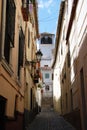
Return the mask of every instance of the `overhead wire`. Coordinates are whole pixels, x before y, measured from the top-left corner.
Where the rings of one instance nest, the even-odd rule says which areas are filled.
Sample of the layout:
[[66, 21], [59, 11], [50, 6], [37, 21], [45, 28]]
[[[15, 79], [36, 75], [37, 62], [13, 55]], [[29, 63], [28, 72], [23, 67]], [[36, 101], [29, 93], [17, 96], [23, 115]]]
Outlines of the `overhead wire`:
[[[49, 20], [50, 18], [54, 18], [55, 16], [53, 14], [52, 16], [44, 17], [43, 17], [39, 19], [40, 21], [45, 20]], [[57, 13], [56, 14], [57, 16]]]
[[39, 19], [39, 22], [44, 22], [56, 19], [58, 18], [58, 14], [57, 16], [58, 12], [56, 15], [52, 15], [50, 18], [50, 16], [42, 18], [43, 19]]
[[38, 21], [41, 22], [47, 22], [52, 21], [57, 19], [57, 17], [52, 18], [47, 20]]
[[[58, 18], [58, 9], [55, 10], [57, 11], [52, 12], [53, 15], [45, 17], [40, 18], [42, 17], [40, 17], [39, 22], [46, 22], [53, 21], [53, 20]], [[58, 2], [58, 0], [55, 1]], [[54, 16], [57, 15], [57, 17]]]
[[[43, 24], [43, 23], [52, 23], [53, 21], [55, 21], [55, 23], [54, 24], [56, 24], [56, 22], [58, 18], [58, 6], [56, 6], [58, 4], [59, 5], [59, 0], [56, 0], [53, 7], [51, 9], [52, 10], [52, 15], [50, 15], [46, 17], [43, 17], [43, 14], [42, 17], [39, 18], [39, 22], [40, 24]], [[54, 25], [52, 24], [51, 28], [53, 28], [53, 29], [50, 30], [53, 30], [54, 29]], [[57, 7], [55, 8], [55, 7]], [[46, 26], [46, 25], [45, 25]], [[56, 29], [55, 30], [56, 30]]]

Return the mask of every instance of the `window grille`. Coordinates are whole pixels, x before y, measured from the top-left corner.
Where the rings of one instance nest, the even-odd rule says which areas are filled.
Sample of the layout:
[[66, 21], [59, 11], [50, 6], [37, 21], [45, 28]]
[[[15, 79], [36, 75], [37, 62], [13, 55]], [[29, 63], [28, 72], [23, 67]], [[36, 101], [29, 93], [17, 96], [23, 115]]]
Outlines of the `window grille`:
[[49, 73], [46, 73], [45, 76], [46, 79], [49, 79]]

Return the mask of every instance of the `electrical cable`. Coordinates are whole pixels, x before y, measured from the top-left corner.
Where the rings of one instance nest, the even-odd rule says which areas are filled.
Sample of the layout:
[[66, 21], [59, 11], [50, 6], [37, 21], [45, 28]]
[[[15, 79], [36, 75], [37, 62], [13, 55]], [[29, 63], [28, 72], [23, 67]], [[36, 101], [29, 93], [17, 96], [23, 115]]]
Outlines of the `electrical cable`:
[[[50, 18], [54, 18], [54, 14], [50, 17], [51, 16], [45, 17], [41, 17], [43, 18], [39, 19], [40, 21], [45, 20], [49, 20]], [[57, 12], [55, 15], [57, 15], [59, 13]]]
[[[52, 12], [53, 15], [51, 15], [51, 17], [50, 16], [44, 17], [40, 18], [42, 17], [40, 17], [39, 21], [46, 20], [50, 20], [50, 18], [51, 18], [55, 18], [52, 16], [56, 15], [58, 15], [58, 9], [57, 7], [56, 11]], [[54, 5], [53, 8], [50, 8], [54, 10]], [[58, 1], [55, 2], [55, 3], [56, 4]]]
[[54, 17], [54, 18], [47, 20], [39, 21], [40, 23], [43, 22], [50, 22], [57, 19], [57, 17]]

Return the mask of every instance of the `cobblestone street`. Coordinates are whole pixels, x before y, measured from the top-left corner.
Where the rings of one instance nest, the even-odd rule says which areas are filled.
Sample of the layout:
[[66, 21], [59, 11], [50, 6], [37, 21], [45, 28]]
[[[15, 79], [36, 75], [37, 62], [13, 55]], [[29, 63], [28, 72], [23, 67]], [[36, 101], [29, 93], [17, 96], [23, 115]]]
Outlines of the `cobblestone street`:
[[25, 129], [28, 130], [74, 130], [76, 129], [72, 127], [71, 124], [70, 124], [66, 121], [65, 121], [63, 117], [59, 116], [58, 117], [58, 113], [57, 115], [53, 110], [42, 110], [42, 112], [36, 116], [36, 117], [31, 124], [29, 124], [28, 128]]

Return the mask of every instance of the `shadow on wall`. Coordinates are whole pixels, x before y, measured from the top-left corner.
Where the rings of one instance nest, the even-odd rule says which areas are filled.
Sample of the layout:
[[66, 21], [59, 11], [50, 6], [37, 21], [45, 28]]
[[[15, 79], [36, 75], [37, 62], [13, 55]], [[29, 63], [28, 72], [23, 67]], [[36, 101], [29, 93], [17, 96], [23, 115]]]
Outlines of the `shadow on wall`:
[[41, 107], [39, 107], [36, 103], [36, 106], [31, 110], [30, 111], [25, 109], [24, 112], [24, 128], [26, 128], [29, 124], [30, 123], [34, 120], [35, 116], [40, 112], [41, 112]]
[[86, 130], [87, 126], [87, 109], [86, 111], [87, 90], [86, 86], [87, 82], [87, 77], [86, 79], [87, 73], [87, 36], [85, 36], [85, 38], [80, 48], [78, 55], [79, 56], [75, 58], [73, 62], [73, 65], [71, 65], [70, 58], [69, 50], [68, 52], [65, 61], [63, 69], [60, 78], [61, 76], [61, 106], [62, 114], [66, 120], [67, 120], [78, 130], [82, 130], [82, 123], [83, 121], [83, 126], [85, 126], [85, 130]]
[[[77, 84], [75, 84], [79, 86], [78, 90], [79, 88], [79, 94], [78, 92], [79, 96], [79, 102], [80, 112], [82, 123], [83, 128], [84, 126], [84, 130], [86, 130], [87, 128], [87, 109], [86, 105], [87, 107], [86, 101], [87, 103], [87, 86], [86, 88], [87, 82], [87, 33], [84, 37], [84, 39], [80, 48], [80, 50], [78, 56], [74, 61], [74, 73], [76, 74], [77, 78]], [[81, 122], [80, 123], [81, 125]]]
[[[78, 57], [74, 59], [73, 66], [74, 77], [75, 77], [72, 83], [71, 83], [70, 79], [72, 75], [71, 76], [71, 72], [72, 66], [69, 67], [69, 69], [65, 69], [68, 67], [65, 68], [66, 64], [65, 66], [66, 63], [64, 64], [63, 71], [61, 75], [62, 79], [61, 85], [62, 87], [61, 91], [62, 95], [60, 96], [62, 96], [61, 101], [62, 113], [64, 112], [64, 114], [63, 114], [65, 118], [69, 121], [70, 121], [71, 124], [78, 130], [82, 130], [84, 126], [84, 130], [86, 130], [87, 128], [87, 106], [86, 108], [87, 104], [86, 105], [87, 101], [87, 86], [86, 88], [87, 82], [87, 35], [86, 35], [80, 48], [78, 55]], [[63, 111], [63, 107], [66, 110], [64, 111]], [[65, 79], [62, 78], [65, 77]], [[64, 73], [65, 70], [65, 75]], [[64, 97], [65, 94], [65, 99]], [[69, 112], [68, 110], [69, 107]]]

